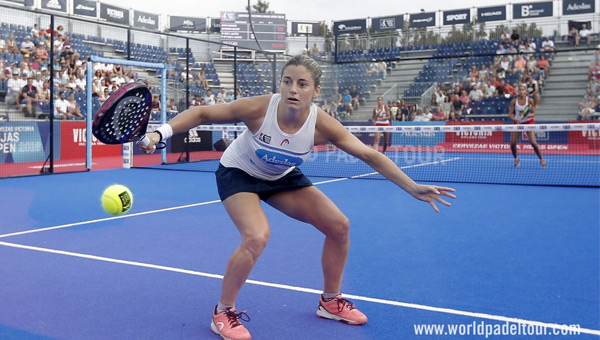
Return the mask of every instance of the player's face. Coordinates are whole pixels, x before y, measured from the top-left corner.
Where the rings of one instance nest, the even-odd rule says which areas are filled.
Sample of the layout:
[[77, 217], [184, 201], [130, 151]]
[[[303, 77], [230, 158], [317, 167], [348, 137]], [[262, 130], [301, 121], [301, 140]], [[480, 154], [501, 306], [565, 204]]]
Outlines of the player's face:
[[518, 92], [519, 96], [524, 97], [527, 95], [527, 88], [523, 86], [519, 86], [518, 88]]
[[280, 85], [280, 90], [282, 101], [287, 108], [301, 109], [309, 107], [313, 99], [320, 93], [320, 87], [315, 87], [312, 74], [303, 66], [298, 66], [292, 65], [285, 68]]

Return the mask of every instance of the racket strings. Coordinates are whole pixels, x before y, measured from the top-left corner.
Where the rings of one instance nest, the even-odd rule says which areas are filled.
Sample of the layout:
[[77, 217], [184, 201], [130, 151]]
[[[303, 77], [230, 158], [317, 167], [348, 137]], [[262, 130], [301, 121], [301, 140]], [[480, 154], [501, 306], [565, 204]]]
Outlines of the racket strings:
[[130, 96], [117, 104], [114, 113], [114, 119], [106, 123], [106, 131], [113, 139], [122, 140], [132, 135], [132, 132], [139, 128], [144, 123], [146, 112], [150, 109], [149, 104], [143, 93], [137, 93], [133, 96]]

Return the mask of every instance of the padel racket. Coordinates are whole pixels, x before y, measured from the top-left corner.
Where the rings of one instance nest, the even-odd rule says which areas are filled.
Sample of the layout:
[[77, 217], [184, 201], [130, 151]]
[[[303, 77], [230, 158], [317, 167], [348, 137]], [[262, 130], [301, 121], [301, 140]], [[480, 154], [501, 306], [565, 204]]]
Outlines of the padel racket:
[[[141, 144], [145, 146], [149, 144], [149, 139], [145, 135], [150, 118], [152, 98], [152, 94], [146, 85], [141, 82], [133, 82], [123, 86], [113, 93], [104, 103], [96, 114], [92, 126], [92, 133], [101, 142], [107, 144], [121, 144], [139, 140]], [[167, 145], [163, 142], [156, 144], [156, 148], [161, 149]]]

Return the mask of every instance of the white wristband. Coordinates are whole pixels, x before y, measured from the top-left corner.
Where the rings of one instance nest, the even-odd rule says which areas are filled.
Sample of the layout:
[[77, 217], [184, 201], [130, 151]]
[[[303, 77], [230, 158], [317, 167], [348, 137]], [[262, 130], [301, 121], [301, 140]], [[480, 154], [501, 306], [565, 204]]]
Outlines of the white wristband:
[[155, 131], [158, 131], [162, 138], [161, 137], [161, 142], [168, 139], [168, 138], [172, 137], [173, 133], [173, 131], [172, 127], [168, 124], [165, 124], [161, 126]]

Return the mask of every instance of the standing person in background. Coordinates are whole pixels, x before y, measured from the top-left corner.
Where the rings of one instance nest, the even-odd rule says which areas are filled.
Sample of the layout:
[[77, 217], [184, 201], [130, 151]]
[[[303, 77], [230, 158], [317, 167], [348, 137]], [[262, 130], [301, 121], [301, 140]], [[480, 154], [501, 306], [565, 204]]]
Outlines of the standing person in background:
[[237, 312], [235, 304], [237, 296], [266, 245], [270, 234], [270, 225], [261, 204], [261, 200], [290, 217], [311, 224], [325, 235], [321, 261], [324, 278], [324, 288], [317, 309], [317, 316], [354, 325], [366, 324], [368, 318], [351, 302], [341, 295], [341, 283], [349, 251], [349, 220], [327, 196], [311, 183], [298, 167], [308, 158], [314, 145], [330, 142], [342, 150], [364, 161], [395, 184], [416, 198], [429, 203], [435, 211], [439, 212], [435, 202], [450, 206], [441, 196], [455, 198], [452, 188], [417, 184], [411, 179], [387, 157], [365, 145], [339, 123], [312, 102], [319, 95], [322, 72], [319, 65], [311, 58], [305, 55], [291, 57], [282, 68], [278, 94], [271, 94], [239, 99], [231, 103], [189, 108], [147, 136], [151, 142], [146, 146], [138, 145], [146, 152], [152, 152], [156, 144], [200, 124], [243, 123], [248, 127], [223, 153], [216, 175], [219, 195], [225, 208], [241, 235], [242, 241], [229, 260], [223, 278], [220, 298], [212, 313], [211, 330], [225, 339], [248, 340], [252, 337], [240, 321], [249, 321], [246, 312]]
[[[391, 121], [390, 123], [391, 116], [389, 108], [384, 103], [383, 97], [379, 96], [377, 99], [377, 106], [373, 109], [372, 120], [376, 126], [391, 126]], [[375, 132], [374, 143], [374, 148], [377, 152], [379, 149], [379, 144], [382, 133], [380, 132]], [[389, 132], [383, 132], [384, 141], [383, 142], [383, 153], [385, 153], [389, 144]]]
[[[534, 124], [535, 110], [535, 100], [527, 95], [527, 83], [520, 83], [518, 87], [518, 97], [512, 100], [509, 109], [509, 118], [513, 120], [517, 124]], [[520, 159], [517, 152], [517, 145], [521, 131], [511, 132], [510, 137], [510, 145], [512, 154], [514, 158], [514, 167], [520, 167]], [[541, 152], [536, 140], [535, 133], [534, 131], [526, 131], [528, 139], [540, 161], [541, 167], [546, 167], [546, 163]]]

